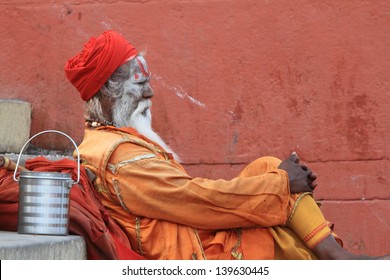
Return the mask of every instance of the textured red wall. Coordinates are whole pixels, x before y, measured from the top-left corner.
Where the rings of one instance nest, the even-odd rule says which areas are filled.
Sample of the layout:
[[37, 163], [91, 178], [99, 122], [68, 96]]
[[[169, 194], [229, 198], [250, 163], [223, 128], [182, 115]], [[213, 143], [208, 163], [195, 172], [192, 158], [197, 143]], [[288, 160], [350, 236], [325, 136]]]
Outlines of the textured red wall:
[[[63, 66], [68, 58], [74, 55], [91, 36], [96, 36], [106, 29], [114, 29], [122, 33], [140, 50], [147, 50], [147, 59], [153, 75], [152, 85], [156, 93], [153, 110], [155, 128], [180, 155], [191, 175], [204, 177], [229, 179], [236, 175], [244, 165], [261, 155], [273, 155], [284, 159], [293, 149], [319, 174], [317, 198], [324, 200], [323, 209], [328, 219], [336, 222], [336, 232], [343, 237], [347, 248], [358, 253], [375, 254], [390, 253], [390, 222], [389, 131], [390, 51], [390, 1], [343, 1], [321, 0], [273, 1], [244, 0], [232, 1], [95, 1], [83, 0], [62, 2], [37, 0], [0, 2], [0, 87], [0, 98], [19, 98], [33, 103], [33, 120], [31, 134], [48, 129], [57, 129], [66, 132], [78, 142], [82, 139], [83, 121], [83, 103], [64, 75]], [[35, 144], [52, 149], [72, 148], [66, 141], [55, 140], [49, 135]]]

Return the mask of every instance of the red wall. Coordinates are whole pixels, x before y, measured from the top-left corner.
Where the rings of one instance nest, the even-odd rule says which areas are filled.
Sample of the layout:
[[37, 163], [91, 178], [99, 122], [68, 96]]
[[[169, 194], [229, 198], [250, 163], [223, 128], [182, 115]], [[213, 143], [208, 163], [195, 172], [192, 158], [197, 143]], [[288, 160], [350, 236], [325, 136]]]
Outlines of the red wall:
[[[347, 248], [356, 253], [377, 254], [390, 253], [390, 217], [389, 136], [389, 118], [390, 28], [390, 1], [333, 1], [329, 0], [261, 1], [256, 0], [216, 1], [108, 1], [58, 1], [28, 0], [3, 1], [0, 5], [0, 37], [0, 98], [21, 99], [31, 102], [33, 106], [32, 134], [48, 129], [56, 129], [66, 132], [78, 142], [82, 139], [83, 123], [83, 103], [64, 75], [63, 68], [65, 61], [79, 51], [90, 36], [96, 36], [106, 29], [114, 29], [122, 33], [140, 50], [147, 50], [147, 59], [153, 75], [152, 85], [156, 93], [153, 110], [155, 128], [180, 155], [190, 174], [204, 177], [229, 179], [236, 175], [243, 166], [260, 155], [273, 155], [284, 159], [293, 149], [319, 174], [317, 198], [323, 200], [323, 209], [328, 219], [336, 222], [336, 232], [343, 237]], [[46, 148], [55, 149], [72, 148], [65, 140], [57, 140], [48, 135], [35, 144]]]

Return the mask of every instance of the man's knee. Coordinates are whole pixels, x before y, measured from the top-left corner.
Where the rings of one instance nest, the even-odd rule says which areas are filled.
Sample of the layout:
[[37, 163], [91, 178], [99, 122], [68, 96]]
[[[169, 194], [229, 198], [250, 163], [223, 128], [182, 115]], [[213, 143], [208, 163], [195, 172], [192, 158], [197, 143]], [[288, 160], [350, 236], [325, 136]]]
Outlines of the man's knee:
[[255, 176], [269, 172], [278, 168], [281, 162], [281, 160], [275, 157], [269, 156], [265, 156], [257, 159], [252, 162], [241, 172], [240, 177], [246, 177]]
[[256, 161], [262, 162], [262, 164], [264, 164], [269, 171], [273, 170], [278, 168], [282, 161], [279, 158], [270, 156], [266, 156], [258, 159]]

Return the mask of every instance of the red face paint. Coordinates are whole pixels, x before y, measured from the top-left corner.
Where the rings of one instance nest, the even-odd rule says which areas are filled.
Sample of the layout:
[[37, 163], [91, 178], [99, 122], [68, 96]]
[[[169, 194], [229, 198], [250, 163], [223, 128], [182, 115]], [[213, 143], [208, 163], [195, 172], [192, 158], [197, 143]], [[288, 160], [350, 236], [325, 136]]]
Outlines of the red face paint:
[[139, 58], [140, 57], [136, 57], [136, 59], [140, 68], [142, 73], [143, 73], [144, 76], [149, 77], [150, 75], [150, 73], [147, 68], [145, 68], [143, 63], [142, 62]]

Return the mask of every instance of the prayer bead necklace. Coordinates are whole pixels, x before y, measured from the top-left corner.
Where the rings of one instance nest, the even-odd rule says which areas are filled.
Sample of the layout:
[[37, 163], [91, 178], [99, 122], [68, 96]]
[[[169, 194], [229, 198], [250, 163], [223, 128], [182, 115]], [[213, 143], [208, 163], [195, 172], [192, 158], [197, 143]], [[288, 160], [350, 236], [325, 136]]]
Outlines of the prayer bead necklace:
[[102, 126], [112, 126], [116, 127], [116, 125], [114, 123], [105, 121], [104, 122], [103, 124], [97, 120], [93, 120], [87, 119], [86, 122], [86, 126], [89, 127], [96, 128]]

